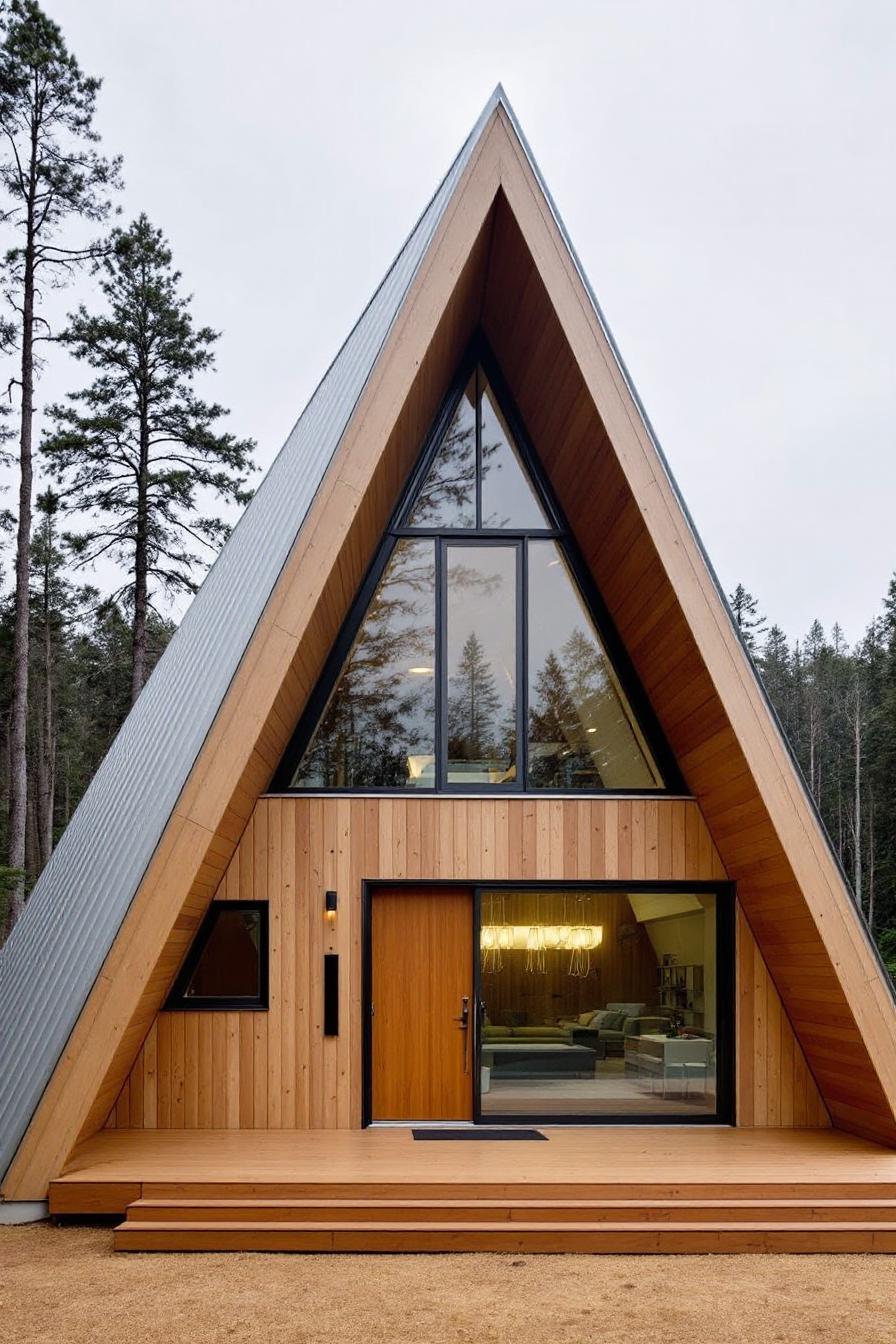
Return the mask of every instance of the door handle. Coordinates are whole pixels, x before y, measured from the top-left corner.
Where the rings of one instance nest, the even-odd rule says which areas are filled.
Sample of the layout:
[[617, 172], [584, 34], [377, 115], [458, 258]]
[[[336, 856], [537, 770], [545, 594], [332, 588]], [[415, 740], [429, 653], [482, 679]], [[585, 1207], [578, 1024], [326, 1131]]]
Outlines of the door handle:
[[470, 1070], [469, 1065], [469, 996], [463, 995], [461, 1003], [461, 1012], [459, 1016], [451, 1019], [459, 1023], [464, 1034], [464, 1073], [468, 1074]]

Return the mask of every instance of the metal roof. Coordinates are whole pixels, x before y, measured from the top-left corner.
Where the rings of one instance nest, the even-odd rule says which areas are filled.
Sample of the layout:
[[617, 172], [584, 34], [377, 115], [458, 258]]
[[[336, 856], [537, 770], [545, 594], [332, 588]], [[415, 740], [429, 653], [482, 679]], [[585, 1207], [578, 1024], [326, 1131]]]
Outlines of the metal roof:
[[0, 1173], [7, 1170], [131, 903], [336, 449], [456, 184], [492, 112], [504, 95], [497, 88], [448, 172], [310, 400], [211, 569], [69, 823], [0, 956]]

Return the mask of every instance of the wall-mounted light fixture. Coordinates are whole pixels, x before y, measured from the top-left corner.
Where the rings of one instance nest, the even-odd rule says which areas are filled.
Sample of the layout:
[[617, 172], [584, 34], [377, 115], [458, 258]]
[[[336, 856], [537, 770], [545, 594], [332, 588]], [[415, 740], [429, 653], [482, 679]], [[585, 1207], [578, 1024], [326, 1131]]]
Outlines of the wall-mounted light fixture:
[[325, 912], [327, 921], [331, 924], [335, 922], [337, 910], [337, 892], [334, 890], [328, 890], [325, 894]]

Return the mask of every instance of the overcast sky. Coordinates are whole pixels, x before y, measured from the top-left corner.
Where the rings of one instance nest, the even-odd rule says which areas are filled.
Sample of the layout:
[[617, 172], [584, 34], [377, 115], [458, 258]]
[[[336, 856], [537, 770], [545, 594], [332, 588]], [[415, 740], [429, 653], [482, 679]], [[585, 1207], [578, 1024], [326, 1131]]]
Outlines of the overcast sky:
[[[877, 609], [896, 562], [894, 417], [896, 17], [893, 0], [681, 1], [677, 0], [494, 0], [443, 5], [211, 0], [44, 0], [86, 71], [104, 77], [99, 123], [106, 149], [125, 155], [125, 217], [144, 209], [168, 235], [200, 320], [221, 329], [214, 394], [232, 409], [231, 429], [258, 439], [258, 462], [268, 464], [499, 80], [503, 82], [582, 259], [724, 586], [743, 582], [790, 635], [802, 634], [815, 616], [856, 638]], [[72, 387], [72, 372], [57, 361], [38, 390], [41, 404]]]

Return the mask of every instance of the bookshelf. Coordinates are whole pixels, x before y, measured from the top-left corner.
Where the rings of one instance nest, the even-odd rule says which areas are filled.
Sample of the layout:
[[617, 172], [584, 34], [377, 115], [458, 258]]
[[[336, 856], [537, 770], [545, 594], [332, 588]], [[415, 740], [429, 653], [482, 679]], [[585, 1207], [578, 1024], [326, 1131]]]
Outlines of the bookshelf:
[[661, 1010], [669, 1013], [676, 1012], [686, 1025], [700, 1026], [702, 1022], [703, 1010], [704, 970], [702, 964], [664, 964], [658, 967], [658, 1005]]

